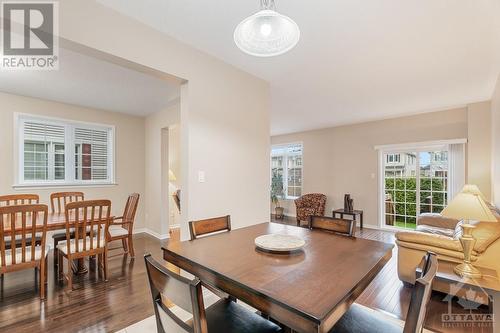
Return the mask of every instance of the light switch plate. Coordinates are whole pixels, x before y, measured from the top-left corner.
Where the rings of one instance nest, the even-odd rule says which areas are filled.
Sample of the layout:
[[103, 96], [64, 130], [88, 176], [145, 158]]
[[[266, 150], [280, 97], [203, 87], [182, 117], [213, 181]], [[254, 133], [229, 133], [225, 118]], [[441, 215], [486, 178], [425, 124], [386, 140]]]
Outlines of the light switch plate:
[[200, 183], [204, 183], [205, 181], [205, 172], [203, 171], [198, 171], [198, 180]]

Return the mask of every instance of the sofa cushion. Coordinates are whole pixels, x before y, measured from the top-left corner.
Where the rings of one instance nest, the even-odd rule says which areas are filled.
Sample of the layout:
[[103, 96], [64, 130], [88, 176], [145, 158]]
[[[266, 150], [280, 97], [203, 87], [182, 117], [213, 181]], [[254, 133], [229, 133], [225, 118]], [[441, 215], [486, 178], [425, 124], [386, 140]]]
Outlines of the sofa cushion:
[[438, 247], [454, 251], [462, 252], [462, 248], [459, 241], [454, 240], [450, 237], [439, 235], [420, 232], [397, 232], [396, 235], [397, 240], [407, 243], [413, 243], [428, 246]]
[[416, 227], [416, 231], [432, 234], [440, 235], [448, 237], [453, 238], [454, 232], [454, 230], [452, 229], [436, 227], [428, 225], [422, 224], [424, 225], [419, 225]]
[[459, 220], [444, 217], [440, 214], [436, 213], [423, 213], [418, 216], [417, 223], [417, 225], [425, 225], [434, 227], [454, 230], [456, 225], [459, 221]]

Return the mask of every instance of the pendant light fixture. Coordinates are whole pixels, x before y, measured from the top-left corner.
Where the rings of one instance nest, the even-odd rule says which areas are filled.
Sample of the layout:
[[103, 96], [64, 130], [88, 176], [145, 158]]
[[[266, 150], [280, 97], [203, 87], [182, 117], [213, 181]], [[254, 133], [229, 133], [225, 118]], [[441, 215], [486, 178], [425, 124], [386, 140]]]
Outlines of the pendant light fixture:
[[260, 0], [261, 6], [261, 10], [253, 15], [243, 20], [236, 28], [234, 34], [234, 39], [237, 46], [244, 52], [251, 55], [261, 57], [270, 57], [280, 55], [285, 53], [292, 49], [298, 42], [300, 37], [300, 31], [298, 26], [291, 18], [276, 12], [275, 0]]

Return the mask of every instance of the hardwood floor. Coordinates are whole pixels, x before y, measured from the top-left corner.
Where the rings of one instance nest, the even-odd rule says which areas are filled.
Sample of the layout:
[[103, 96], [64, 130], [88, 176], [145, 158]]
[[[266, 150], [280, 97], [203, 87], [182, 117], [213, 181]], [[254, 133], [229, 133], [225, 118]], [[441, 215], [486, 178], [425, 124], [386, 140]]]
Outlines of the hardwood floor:
[[[95, 269], [85, 276], [75, 277], [74, 284], [75, 290], [68, 294], [64, 289], [66, 285], [56, 283], [51, 258], [49, 258], [49, 279], [47, 301], [41, 302], [38, 297], [33, 270], [8, 274], [0, 281], [0, 332], [115, 332], [153, 315], [153, 313], [143, 258], [144, 254], [150, 252], [157, 260], [162, 258], [161, 249], [162, 242], [143, 233], [134, 237], [136, 256], [135, 261], [119, 256], [109, 258], [109, 281], [105, 284], [97, 275]], [[397, 252], [396, 248], [391, 260], [357, 300], [361, 304], [391, 313], [403, 319], [407, 310], [411, 289], [404, 287], [397, 277]], [[441, 315], [448, 312], [448, 303], [443, 301], [445, 295], [435, 292], [432, 297], [425, 327], [436, 332], [492, 332], [491, 328], [471, 327], [442, 327]], [[364, 228], [358, 231], [355, 236], [387, 242], [394, 242], [394, 233]], [[454, 301], [452, 308], [453, 313], [464, 313], [463, 308]], [[170, 242], [179, 240], [178, 232], [172, 232]], [[288, 219], [280, 222], [295, 225], [295, 220]], [[474, 312], [488, 312], [487, 308], [483, 306]]]

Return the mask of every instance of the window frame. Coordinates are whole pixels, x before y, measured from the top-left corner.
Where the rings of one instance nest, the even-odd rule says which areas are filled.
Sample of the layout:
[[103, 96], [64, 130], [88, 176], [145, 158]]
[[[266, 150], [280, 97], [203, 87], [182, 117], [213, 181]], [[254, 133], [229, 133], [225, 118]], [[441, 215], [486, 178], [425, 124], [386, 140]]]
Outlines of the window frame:
[[[80, 121], [68, 119], [23, 113], [14, 113], [14, 150], [15, 154], [14, 159], [15, 163], [14, 172], [15, 183], [12, 188], [34, 188], [57, 187], [82, 187], [105, 186], [116, 185], [115, 180], [115, 148], [116, 144], [115, 135], [115, 126], [111, 125]], [[51, 179], [49, 180], [24, 180], [24, 123], [29, 121], [60, 126], [64, 126], [65, 130], [64, 143], [64, 166], [65, 180], [60, 180]], [[107, 141], [108, 153], [107, 170], [108, 176], [108, 180], [77, 180], [75, 173], [75, 128], [81, 128], [97, 130], [103, 130], [108, 132], [108, 143]], [[52, 159], [49, 153], [49, 171], [51, 166], [50, 162]]]
[[[290, 143], [280, 144], [275, 144], [271, 146], [271, 150], [270, 155], [271, 159], [270, 172], [270, 176], [272, 179], [272, 157], [277, 156], [282, 156], [284, 161], [283, 170], [283, 192], [284, 194], [282, 199], [287, 200], [295, 200], [301, 196], [289, 196], [288, 193], [288, 173], [289, 169], [288, 164], [288, 156], [300, 156], [297, 154], [288, 154], [288, 148], [294, 146], [301, 145], [301, 154], [302, 162], [300, 167], [301, 171], [301, 177], [302, 181], [300, 187], [300, 191], [302, 196], [303, 191], [304, 177], [304, 146], [302, 142], [294, 142]], [[273, 149], [280, 149], [280, 148], [285, 150], [285, 153], [281, 154], [273, 154]], [[298, 185], [294, 187], [299, 187]]]
[[[385, 154], [403, 153], [410, 151], [416, 152], [417, 153], [429, 151], [449, 151], [450, 144], [466, 144], [468, 139], [453, 139], [451, 140], [443, 140], [412, 143], [388, 145], [381, 145], [373, 147], [378, 151], [378, 199], [379, 203], [378, 207], [379, 213], [378, 225], [380, 229], [398, 230], [400, 231], [405, 229], [393, 226], [387, 226], [385, 223], [385, 166]], [[417, 188], [420, 188], [420, 165], [419, 158], [415, 160], [417, 169], [418, 181]], [[420, 190], [417, 189], [417, 205], [420, 201]], [[448, 200], [450, 200], [450, 186], [448, 186], [447, 192]], [[450, 171], [448, 168], [448, 182], [450, 182]], [[417, 219], [418, 217], [418, 210], [417, 212]]]

